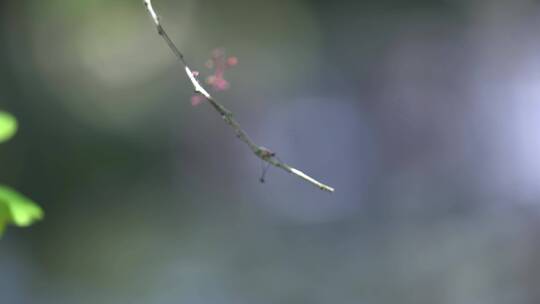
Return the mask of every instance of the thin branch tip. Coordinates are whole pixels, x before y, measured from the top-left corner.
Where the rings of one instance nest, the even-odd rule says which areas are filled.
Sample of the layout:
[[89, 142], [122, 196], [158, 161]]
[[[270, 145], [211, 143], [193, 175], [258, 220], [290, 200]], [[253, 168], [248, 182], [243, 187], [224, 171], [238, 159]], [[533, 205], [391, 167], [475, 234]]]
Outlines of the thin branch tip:
[[[292, 174], [315, 186], [321, 190], [333, 193], [335, 189], [316, 180], [303, 172], [288, 165], [280, 160], [275, 153], [270, 150], [255, 143], [241, 127], [239, 123], [233, 118], [233, 113], [222, 104], [213, 98], [210, 94], [201, 84], [188, 65], [183, 55], [171, 39], [161, 24], [158, 16], [153, 7], [151, 0], [142, 0], [157, 29], [159, 36], [161, 36], [171, 50], [183, 66], [186, 73], [196, 93], [202, 95], [219, 114], [222, 118], [234, 131], [237, 137], [249, 147], [256, 156], [265, 162]], [[261, 178], [261, 182], [264, 182], [264, 178]]]

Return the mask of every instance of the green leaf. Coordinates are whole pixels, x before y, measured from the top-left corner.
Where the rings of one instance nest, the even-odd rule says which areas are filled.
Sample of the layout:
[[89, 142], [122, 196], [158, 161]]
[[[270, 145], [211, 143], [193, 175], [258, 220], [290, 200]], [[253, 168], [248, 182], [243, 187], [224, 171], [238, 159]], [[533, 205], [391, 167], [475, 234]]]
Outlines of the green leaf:
[[21, 227], [26, 227], [30, 225], [34, 222], [43, 218], [43, 210], [34, 202], [10, 188], [5, 186], [0, 185], [0, 236], [8, 223]]
[[6, 112], [0, 111], [0, 143], [4, 142], [8, 140], [16, 133], [18, 126], [16, 118], [10, 114]]

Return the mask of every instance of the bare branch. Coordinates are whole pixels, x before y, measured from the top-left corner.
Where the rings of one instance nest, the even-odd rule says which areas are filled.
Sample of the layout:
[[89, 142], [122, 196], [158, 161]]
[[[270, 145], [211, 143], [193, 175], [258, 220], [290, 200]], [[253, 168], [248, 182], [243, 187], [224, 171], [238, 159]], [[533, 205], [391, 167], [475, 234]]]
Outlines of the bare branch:
[[219, 102], [213, 98], [209, 92], [202, 86], [195, 76], [185, 60], [183, 55], [170, 38], [162, 26], [158, 15], [154, 9], [151, 0], [143, 0], [148, 12], [156, 26], [158, 33], [164, 40], [174, 54], [184, 67], [185, 71], [193, 86], [196, 93], [203, 96], [221, 116], [224, 121], [233, 129], [239, 139], [249, 146], [253, 153], [262, 160], [291, 174], [295, 175], [312, 184], [322, 190], [330, 192], [334, 192], [334, 188], [324, 184], [309, 176], [303, 172], [288, 165], [275, 156], [276, 154], [265, 148], [254, 143], [240, 125], [234, 118], [232, 112]]

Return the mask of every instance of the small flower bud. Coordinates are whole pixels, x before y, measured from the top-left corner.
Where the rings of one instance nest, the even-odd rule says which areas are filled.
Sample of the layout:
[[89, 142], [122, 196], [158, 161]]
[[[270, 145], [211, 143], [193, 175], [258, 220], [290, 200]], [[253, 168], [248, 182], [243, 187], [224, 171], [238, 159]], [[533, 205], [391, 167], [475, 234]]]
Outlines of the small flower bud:
[[234, 66], [236, 66], [238, 63], [238, 58], [233, 56], [234, 57], [229, 57], [227, 60], [227, 65], [231, 67]]
[[204, 99], [204, 97], [198, 94], [191, 96], [191, 102], [192, 106], [196, 106], [202, 103]]

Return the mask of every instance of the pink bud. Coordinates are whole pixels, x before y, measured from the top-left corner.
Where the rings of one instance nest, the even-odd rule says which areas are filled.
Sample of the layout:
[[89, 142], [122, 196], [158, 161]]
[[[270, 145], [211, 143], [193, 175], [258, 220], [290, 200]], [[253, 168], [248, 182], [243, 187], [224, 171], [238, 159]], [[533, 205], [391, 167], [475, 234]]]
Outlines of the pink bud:
[[191, 98], [191, 102], [192, 106], [196, 106], [200, 104], [201, 104], [204, 99], [204, 97], [198, 94], [197, 95], [193, 95]]
[[220, 91], [227, 90], [230, 86], [229, 82], [227, 81], [223, 78], [216, 78], [213, 84], [213, 88], [217, 91]]
[[238, 63], [238, 58], [234, 56], [227, 58], [227, 65], [232, 67], [233, 66], [237, 65]]

